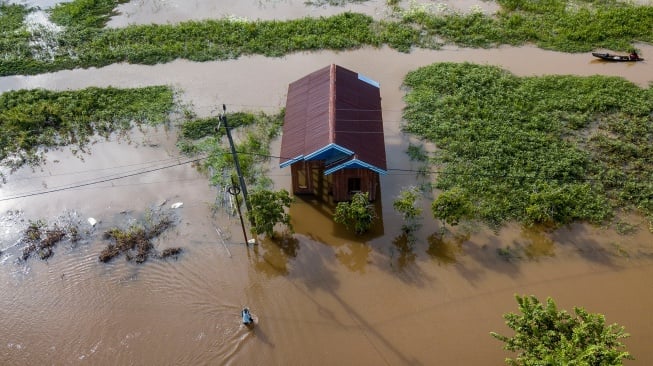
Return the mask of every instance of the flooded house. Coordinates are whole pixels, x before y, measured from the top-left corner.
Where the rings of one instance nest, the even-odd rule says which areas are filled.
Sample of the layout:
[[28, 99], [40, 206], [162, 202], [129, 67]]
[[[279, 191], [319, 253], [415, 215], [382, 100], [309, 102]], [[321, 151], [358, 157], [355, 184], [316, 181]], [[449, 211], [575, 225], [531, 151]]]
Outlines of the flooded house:
[[379, 83], [361, 74], [337, 65], [333, 64], [313, 72], [291, 83], [288, 90], [282, 138], [280, 168], [290, 167], [292, 179], [292, 192], [297, 195], [312, 194], [325, 199], [329, 197], [335, 202], [350, 200], [356, 192], [368, 192], [371, 201], [375, 200], [380, 190], [379, 175], [387, 173], [380, 90]]

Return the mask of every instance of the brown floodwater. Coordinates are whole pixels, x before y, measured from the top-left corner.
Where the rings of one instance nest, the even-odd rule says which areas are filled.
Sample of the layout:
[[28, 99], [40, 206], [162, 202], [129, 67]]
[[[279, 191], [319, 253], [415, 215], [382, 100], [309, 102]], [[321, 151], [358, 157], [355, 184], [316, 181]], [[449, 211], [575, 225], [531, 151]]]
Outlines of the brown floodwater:
[[[297, 199], [290, 210], [297, 239], [279, 245], [268, 241], [246, 247], [237, 218], [211, 212], [219, 192], [189, 164], [74, 189], [16, 199], [9, 198], [184, 163], [174, 145], [176, 132], [160, 128], [134, 132], [127, 138], [96, 142], [86, 154], [74, 154], [67, 149], [47, 153], [48, 163], [36, 170], [24, 168], [9, 176], [0, 193], [0, 365], [65, 364], [127, 364], [330, 365], [335, 364], [384, 365], [422, 364], [501, 365], [507, 354], [489, 331], [508, 332], [500, 315], [517, 309], [513, 294], [533, 294], [543, 299], [551, 295], [563, 309], [578, 306], [605, 314], [608, 322], [619, 322], [633, 336], [625, 342], [637, 360], [628, 364], [653, 365], [653, 319], [649, 314], [653, 301], [650, 280], [653, 276], [653, 237], [643, 219], [627, 214], [621, 219], [634, 227], [626, 235], [614, 229], [577, 224], [551, 232], [527, 229], [511, 224], [494, 233], [480, 225], [464, 224], [443, 238], [438, 235], [440, 227], [428, 214], [428, 196], [423, 200], [424, 218], [412, 248], [400, 234], [402, 223], [391, 202], [403, 187], [424, 183], [424, 178], [394, 171], [381, 178], [381, 199], [375, 203], [382, 220], [363, 238], [349, 234], [331, 220], [332, 206], [312, 199]], [[333, 62], [362, 73], [381, 84], [388, 168], [419, 169], [404, 153], [411, 139], [400, 132], [404, 74], [421, 66], [446, 61], [498, 65], [518, 75], [575, 74], [621, 76], [643, 87], [653, 81], [652, 63], [608, 64], [594, 61], [588, 54], [572, 55], [523, 47], [487, 50], [449, 49], [401, 54], [387, 48], [337, 52], [300, 53], [272, 59], [257, 56], [222, 62], [194, 63], [181, 60], [164, 65], [146, 66], [119, 64], [98, 69], [63, 71], [45, 75], [0, 77], [0, 92], [23, 88], [74, 89], [92, 86], [132, 87], [167, 83], [181, 89], [181, 98], [202, 115], [216, 114], [215, 106], [225, 102], [230, 110], [276, 111], [284, 105], [287, 83]], [[179, 260], [152, 260], [139, 266], [119, 258], [106, 265], [96, 259], [106, 243], [100, 233], [113, 226], [130, 224], [151, 206], [172, 213], [178, 223], [155, 241], [156, 248], [183, 247]], [[25, 263], [17, 261], [23, 248], [14, 244], [28, 221], [41, 218], [53, 223], [60, 216], [77, 217], [87, 233], [79, 244], [61, 243], [47, 262], [32, 258]], [[290, 188], [289, 171], [272, 158], [269, 171], [276, 188]], [[240, 325], [239, 310], [249, 305], [258, 323], [252, 331]], [[640, 45], [644, 56], [653, 55], [652, 46]], [[94, 229], [85, 222], [89, 216], [100, 221]], [[272, 155], [279, 153], [279, 140], [273, 142]], [[170, 209], [174, 202], [184, 202], [182, 208]]]

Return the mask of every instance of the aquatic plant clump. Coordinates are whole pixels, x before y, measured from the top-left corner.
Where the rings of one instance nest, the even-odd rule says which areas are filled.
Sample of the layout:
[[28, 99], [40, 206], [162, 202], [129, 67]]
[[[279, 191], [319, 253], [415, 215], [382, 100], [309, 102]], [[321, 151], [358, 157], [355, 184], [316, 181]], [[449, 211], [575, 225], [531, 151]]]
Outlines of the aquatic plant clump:
[[602, 222], [611, 217], [613, 207], [635, 208], [650, 216], [653, 211], [653, 176], [653, 149], [650, 142], [653, 137], [653, 93], [620, 78], [595, 76], [591, 77], [557, 76], [519, 78], [496, 67], [465, 64], [442, 63], [421, 68], [408, 74], [404, 83], [411, 89], [406, 97], [407, 106], [403, 114], [407, 122], [403, 129], [435, 143], [440, 150], [434, 164], [444, 167], [436, 180], [436, 187], [447, 192], [454, 189], [465, 195], [472, 205], [471, 218], [479, 218], [495, 227], [508, 220], [557, 226], [574, 221]]
[[49, 227], [44, 220], [38, 220], [34, 221], [30, 221], [28, 226], [22, 234], [21, 243], [25, 244], [20, 258], [25, 261], [34, 253], [38, 254], [39, 258], [43, 260], [49, 259], [54, 253], [54, 249], [61, 241], [68, 240], [74, 244], [80, 239], [80, 230], [77, 224], [72, 223], [62, 226], [56, 223]]
[[40, 89], [11, 91], [0, 94], [0, 164], [16, 169], [26, 164], [31, 165], [39, 164], [43, 159], [44, 149], [69, 145], [73, 145], [82, 152], [95, 134], [108, 138], [113, 132], [124, 132], [132, 127], [143, 123], [158, 124], [167, 122], [175, 106], [173, 89], [163, 86], [155, 86], [132, 89], [102, 88], [90, 88], [73, 91], [51, 91]]
[[163, 250], [159, 256], [159, 257], [163, 259], [171, 257], [175, 257], [176, 258], [181, 254], [182, 250], [181, 248], [175, 247], [173, 248], [167, 248]]
[[[113, 241], [104, 248], [99, 256], [99, 261], [106, 263], [123, 253], [128, 261], [133, 261], [140, 264], [145, 262], [154, 251], [154, 246], [151, 241], [161, 234], [174, 224], [173, 220], [169, 216], [164, 214], [153, 220], [148, 220], [144, 225], [136, 224], [132, 225], [126, 229], [115, 227], [104, 232], [104, 239]], [[167, 248], [158, 256], [165, 258], [172, 256], [176, 256], [181, 253], [181, 248]]]

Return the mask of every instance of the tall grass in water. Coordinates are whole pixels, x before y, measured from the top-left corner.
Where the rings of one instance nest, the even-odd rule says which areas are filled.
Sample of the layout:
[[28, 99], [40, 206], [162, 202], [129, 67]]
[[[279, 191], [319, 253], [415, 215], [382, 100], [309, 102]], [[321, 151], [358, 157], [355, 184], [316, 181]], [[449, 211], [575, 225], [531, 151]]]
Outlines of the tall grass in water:
[[20, 90], [0, 94], [0, 164], [11, 167], [15, 169], [25, 164], [37, 164], [43, 160], [43, 149], [59, 146], [72, 145], [81, 151], [96, 133], [107, 138], [112, 132], [128, 130], [134, 124], [146, 123], [157, 124], [166, 122], [175, 105], [172, 88], [162, 86], [155, 86], [132, 89], [102, 88], [91, 88], [75, 91]]
[[388, 5], [395, 13], [395, 19], [376, 21], [367, 15], [346, 13], [329, 17], [309, 18], [282, 21], [268, 20], [249, 21], [229, 18], [162, 25], [134, 25], [118, 29], [108, 29], [104, 26], [118, 4], [125, 0], [75, 0], [57, 6], [51, 12], [51, 19], [65, 30], [56, 36], [56, 51], [47, 61], [34, 56], [30, 46], [30, 35], [21, 24], [28, 9], [14, 5], [0, 5], [0, 48], [5, 56], [0, 59], [0, 75], [31, 74], [80, 67], [98, 67], [117, 62], [152, 64], [183, 58], [196, 61], [223, 60], [253, 54], [277, 57], [293, 52], [325, 49], [342, 50], [369, 46], [376, 47], [386, 44], [402, 52], [409, 52], [412, 47], [437, 48], [447, 43], [470, 47], [492, 47], [504, 44], [517, 45], [532, 43], [544, 48], [570, 52], [581, 52], [599, 48], [626, 50], [636, 41], [653, 42], [653, 6], [638, 6], [614, 0], [593, 1], [589, 0], [565, 1], [497, 0], [503, 8], [496, 14], [485, 14], [480, 9], [467, 13], [417, 6], [404, 9], [388, 1]]
[[444, 167], [435, 184], [441, 190], [463, 189], [475, 204], [474, 216], [496, 226], [508, 220], [555, 225], [577, 221], [602, 222], [610, 218], [614, 207], [636, 208], [653, 218], [653, 149], [650, 142], [653, 137], [653, 92], [619, 78], [594, 76], [590, 77], [556, 76], [519, 78], [497, 67], [444, 63], [421, 68], [406, 75], [405, 84], [410, 88], [403, 117], [408, 121], [403, 130], [434, 142], [440, 150], [436, 163]]

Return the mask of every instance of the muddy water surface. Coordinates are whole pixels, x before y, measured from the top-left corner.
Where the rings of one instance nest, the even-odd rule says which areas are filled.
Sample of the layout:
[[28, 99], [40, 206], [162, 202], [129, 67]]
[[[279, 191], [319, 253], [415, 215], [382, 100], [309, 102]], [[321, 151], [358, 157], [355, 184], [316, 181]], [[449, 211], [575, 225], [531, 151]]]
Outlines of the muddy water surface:
[[[399, 234], [401, 223], [391, 206], [401, 187], [423, 183], [414, 174], [392, 171], [381, 179], [382, 199], [376, 204], [383, 220], [364, 238], [352, 236], [330, 221], [332, 207], [311, 199], [298, 199], [291, 209], [297, 241], [246, 246], [236, 219], [211, 213], [217, 191], [189, 164], [164, 168], [185, 161], [174, 146], [175, 134], [161, 128], [132, 133], [130, 139], [97, 143], [80, 159], [67, 150], [48, 153], [48, 163], [40, 170], [23, 169], [9, 177], [8, 183], [0, 187], [0, 330], [0, 365], [57, 364], [128, 364], [395, 365], [412, 364], [501, 365], [506, 355], [488, 331], [507, 332], [500, 314], [517, 309], [513, 293], [555, 297], [561, 307], [583, 306], [625, 326], [633, 337], [626, 342], [638, 365], [653, 364], [650, 340], [653, 336], [653, 320], [648, 314], [653, 305], [649, 279], [653, 276], [653, 236], [639, 217], [625, 217], [637, 230], [621, 236], [612, 229], [575, 225], [549, 234], [508, 225], [497, 233], [469, 224], [440, 239], [438, 224], [428, 217], [428, 199], [424, 200], [425, 217], [415, 245], [408, 250]], [[226, 103], [230, 110], [277, 110], [284, 104], [287, 83], [334, 62], [381, 82], [389, 169], [418, 169], [404, 154], [410, 140], [399, 131], [403, 92], [400, 84], [406, 72], [433, 62], [450, 61], [499, 65], [519, 75], [572, 74], [622, 76], [644, 87], [653, 80], [650, 63], [608, 64], [593, 61], [588, 55], [569, 55], [526, 47], [491, 50], [451, 49], [400, 54], [388, 49], [305, 53], [274, 59], [251, 57], [226, 62], [196, 63], [181, 61], [155, 66], [114, 65], [99, 69], [64, 71], [52, 74], [0, 78], [0, 91], [24, 88], [74, 89], [90, 86], [135, 86], [170, 84], [182, 90], [182, 98], [203, 116], [215, 113], [215, 104]], [[149, 207], [171, 211], [178, 223], [155, 242], [157, 249], [180, 245], [185, 250], [178, 260], [152, 261], [138, 267], [119, 258], [106, 266], [96, 260], [105, 243], [100, 234], [109, 227], [133, 222]], [[62, 242], [48, 262], [31, 259], [26, 263], [16, 261], [22, 248], [15, 246], [18, 231], [30, 218], [52, 220], [72, 210], [84, 221], [91, 216], [101, 221], [94, 229], [87, 224], [88, 238], [75, 246]], [[7, 198], [160, 168], [150, 173], [64, 191], [15, 199]], [[289, 170], [279, 169], [273, 158], [269, 172], [277, 188], [290, 188]], [[258, 325], [251, 332], [239, 324], [238, 312], [244, 304], [251, 308]], [[653, 55], [653, 47], [641, 46], [643, 55]], [[184, 202], [182, 209], [169, 209], [173, 202]], [[276, 140], [271, 153], [280, 151]]]

